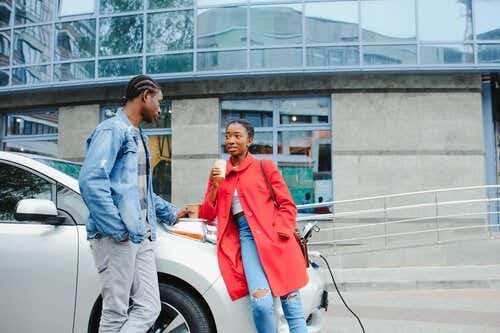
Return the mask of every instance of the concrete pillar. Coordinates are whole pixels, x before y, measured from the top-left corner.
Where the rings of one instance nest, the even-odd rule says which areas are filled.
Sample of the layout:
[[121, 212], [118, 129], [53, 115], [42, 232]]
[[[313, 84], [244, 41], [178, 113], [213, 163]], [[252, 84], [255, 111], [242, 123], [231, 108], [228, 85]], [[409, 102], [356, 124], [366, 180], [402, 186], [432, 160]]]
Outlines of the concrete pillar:
[[92, 131], [99, 123], [100, 117], [100, 110], [99, 105], [95, 104], [90, 105], [85, 105], [61, 107], [59, 109], [59, 130], [58, 153], [58, 157], [64, 159], [76, 161], [82, 161], [85, 154], [85, 142]]
[[219, 98], [201, 98], [197, 99], [172, 100], [172, 146], [173, 156], [172, 179], [172, 202], [179, 207], [188, 203], [197, 203], [203, 200], [209, 173], [214, 160], [219, 155]]

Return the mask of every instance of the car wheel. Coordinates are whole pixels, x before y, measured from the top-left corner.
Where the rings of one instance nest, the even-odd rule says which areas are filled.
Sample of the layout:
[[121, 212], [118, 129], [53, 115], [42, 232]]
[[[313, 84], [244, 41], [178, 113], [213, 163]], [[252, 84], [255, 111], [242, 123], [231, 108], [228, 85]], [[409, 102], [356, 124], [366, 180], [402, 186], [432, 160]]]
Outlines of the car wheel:
[[210, 313], [206, 306], [198, 296], [186, 290], [175, 285], [160, 283], [160, 296], [162, 304], [162, 309], [153, 329], [153, 333], [216, 333]]

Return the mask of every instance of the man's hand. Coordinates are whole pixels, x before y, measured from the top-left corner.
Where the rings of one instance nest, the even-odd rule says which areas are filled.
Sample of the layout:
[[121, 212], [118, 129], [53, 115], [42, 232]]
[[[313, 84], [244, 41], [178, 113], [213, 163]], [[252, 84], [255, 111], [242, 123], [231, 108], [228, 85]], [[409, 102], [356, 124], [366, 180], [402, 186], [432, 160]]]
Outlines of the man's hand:
[[180, 218], [188, 216], [188, 209], [185, 207], [181, 209], [178, 214], [176, 218], [175, 223], [177, 223]]

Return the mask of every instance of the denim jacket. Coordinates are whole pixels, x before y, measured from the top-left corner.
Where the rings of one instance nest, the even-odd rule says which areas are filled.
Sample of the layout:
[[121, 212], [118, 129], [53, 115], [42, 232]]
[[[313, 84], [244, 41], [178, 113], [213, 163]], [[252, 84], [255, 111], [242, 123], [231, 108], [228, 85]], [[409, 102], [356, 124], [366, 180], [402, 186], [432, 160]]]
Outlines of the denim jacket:
[[[128, 235], [133, 243], [140, 243], [144, 238], [145, 226], [141, 216], [138, 183], [138, 145], [141, 139], [137, 137], [135, 129], [124, 112], [120, 111], [117, 116], [107, 120], [98, 125], [87, 140], [86, 147], [86, 154], [79, 178], [79, 184], [82, 197], [90, 212], [87, 226], [87, 238], [92, 239], [107, 236], [117, 240], [125, 240]], [[151, 226], [151, 239], [156, 240], [156, 225], [157, 217], [162, 223], [173, 224], [179, 211], [174, 206], [161, 198], [153, 192], [150, 162], [150, 152], [145, 144], [148, 177], [147, 210], [148, 220]], [[147, 136], [140, 130], [143, 142], [147, 143]]]

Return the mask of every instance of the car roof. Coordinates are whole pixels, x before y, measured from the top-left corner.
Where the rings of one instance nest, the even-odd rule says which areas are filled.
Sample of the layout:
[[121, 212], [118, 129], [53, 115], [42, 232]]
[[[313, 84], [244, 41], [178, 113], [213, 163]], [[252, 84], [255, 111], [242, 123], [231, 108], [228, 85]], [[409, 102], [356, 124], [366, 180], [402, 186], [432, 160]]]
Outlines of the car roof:
[[[26, 167], [42, 174], [47, 177], [68, 187], [74, 191], [80, 193], [79, 189], [78, 180], [62, 172], [43, 163], [36, 160], [35, 158], [44, 159], [56, 160], [58, 159], [49, 158], [44, 156], [0, 151], [0, 161], [5, 161], [20, 165]], [[57, 160], [63, 162], [76, 163], [69, 161], [61, 160]]]

